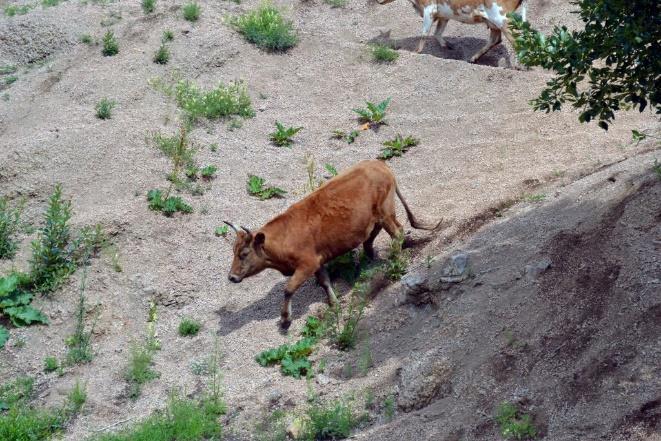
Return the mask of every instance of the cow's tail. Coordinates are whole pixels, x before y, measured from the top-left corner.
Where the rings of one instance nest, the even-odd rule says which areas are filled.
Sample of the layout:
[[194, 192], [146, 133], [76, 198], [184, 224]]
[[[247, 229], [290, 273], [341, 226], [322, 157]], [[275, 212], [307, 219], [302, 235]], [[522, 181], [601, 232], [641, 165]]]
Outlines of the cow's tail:
[[396, 193], [404, 208], [411, 226], [417, 229], [428, 230], [433, 231], [438, 229], [441, 225], [443, 221], [442, 219], [435, 225], [423, 223], [416, 219], [405, 200], [400, 191], [396, 185]]

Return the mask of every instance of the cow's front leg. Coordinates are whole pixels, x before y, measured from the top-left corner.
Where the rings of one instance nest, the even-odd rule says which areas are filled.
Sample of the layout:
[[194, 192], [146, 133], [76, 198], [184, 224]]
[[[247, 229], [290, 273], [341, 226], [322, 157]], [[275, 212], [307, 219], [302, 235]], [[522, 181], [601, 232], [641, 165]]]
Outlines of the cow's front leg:
[[416, 52], [421, 53], [424, 48], [425, 43], [427, 38], [431, 33], [432, 24], [436, 20], [433, 16], [435, 9], [435, 5], [433, 5], [425, 8], [423, 15], [423, 27], [420, 40]]
[[296, 290], [309, 278], [314, 274], [317, 268], [313, 267], [300, 267], [297, 268], [285, 287], [284, 299], [281, 311], [281, 320], [280, 324], [283, 329], [288, 329], [291, 324], [291, 298]]
[[337, 302], [337, 298], [334, 292], [326, 267], [322, 265], [319, 270], [315, 273], [318, 283], [322, 286], [325, 291], [327, 296], [327, 300], [330, 306], [334, 306]]

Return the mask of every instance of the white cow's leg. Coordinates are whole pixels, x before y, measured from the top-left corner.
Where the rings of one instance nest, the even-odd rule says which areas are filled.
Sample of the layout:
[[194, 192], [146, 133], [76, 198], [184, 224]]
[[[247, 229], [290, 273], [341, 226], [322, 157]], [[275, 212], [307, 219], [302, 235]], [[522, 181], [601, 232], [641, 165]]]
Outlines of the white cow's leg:
[[488, 51], [495, 46], [501, 42], [501, 31], [498, 29], [490, 27], [490, 38], [487, 44], [474, 55], [472, 56], [470, 61], [473, 63], [477, 61], [480, 58]]

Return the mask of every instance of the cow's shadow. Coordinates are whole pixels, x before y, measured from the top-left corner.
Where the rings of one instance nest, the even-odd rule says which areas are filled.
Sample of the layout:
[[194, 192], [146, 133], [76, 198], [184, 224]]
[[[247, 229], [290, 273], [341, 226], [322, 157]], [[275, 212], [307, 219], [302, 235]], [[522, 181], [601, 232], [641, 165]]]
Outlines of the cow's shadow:
[[[422, 53], [440, 58], [465, 61], [469, 63], [470, 58], [482, 48], [487, 43], [487, 39], [482, 39], [471, 37], [444, 37], [449, 46], [445, 48], [441, 47], [435, 38], [432, 36], [427, 38]], [[381, 33], [368, 41], [372, 44], [383, 44], [388, 45], [394, 49], [407, 51], [415, 53], [420, 40], [420, 36], [415, 36], [398, 39], [391, 38], [391, 30]], [[511, 68], [510, 55], [508, 50], [505, 44], [501, 43], [484, 54], [475, 64], [489, 66], [498, 67], [500, 59], [504, 58], [506, 67]], [[484, 30], [488, 35], [488, 30]]]
[[[219, 327], [217, 334], [221, 336], [226, 336], [248, 324], [254, 321], [272, 321], [274, 329], [279, 328], [279, 322], [281, 306], [284, 298], [284, 290], [287, 279], [284, 279], [274, 285], [265, 296], [241, 309], [234, 311], [222, 306], [217, 312], [219, 319]], [[314, 278], [310, 278], [296, 291], [291, 301], [292, 311], [291, 320], [295, 320], [306, 314], [311, 304], [319, 302], [326, 302], [326, 296], [323, 289], [319, 286]]]

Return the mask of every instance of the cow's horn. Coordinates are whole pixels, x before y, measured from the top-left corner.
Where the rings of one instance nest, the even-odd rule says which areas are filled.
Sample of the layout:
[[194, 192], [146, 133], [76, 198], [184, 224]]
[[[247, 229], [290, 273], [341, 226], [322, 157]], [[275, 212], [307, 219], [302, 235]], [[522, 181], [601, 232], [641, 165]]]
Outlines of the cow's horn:
[[249, 235], [252, 235], [251, 231], [247, 228], [243, 226], [240, 227]]
[[232, 228], [235, 232], [236, 233], [238, 233], [238, 228], [234, 225], [231, 223], [227, 221], [223, 221], [225, 224]]

